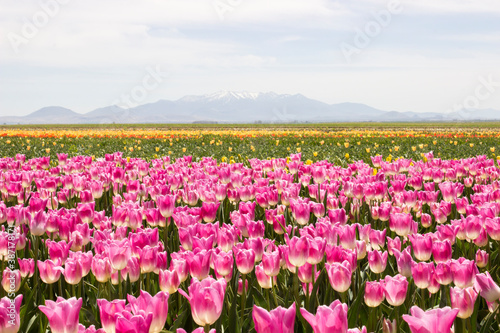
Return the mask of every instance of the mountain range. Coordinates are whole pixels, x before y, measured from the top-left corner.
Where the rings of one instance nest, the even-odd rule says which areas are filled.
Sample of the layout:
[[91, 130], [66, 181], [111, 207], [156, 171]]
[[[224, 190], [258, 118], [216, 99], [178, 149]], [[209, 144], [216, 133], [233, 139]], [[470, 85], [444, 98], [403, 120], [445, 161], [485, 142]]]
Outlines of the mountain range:
[[380, 110], [363, 104], [351, 103], [329, 104], [308, 98], [300, 94], [253, 93], [245, 92], [221, 91], [213, 94], [201, 95], [189, 95], [174, 101], [164, 100], [128, 108], [124, 108], [114, 105], [97, 109], [84, 114], [77, 113], [69, 109], [57, 106], [45, 107], [25, 116], [10, 116], [0, 117], [0, 124], [115, 124], [123, 123], [127, 124], [136, 123], [286, 123], [319, 122], [397, 122], [450, 121], [473, 121], [500, 120], [500, 111], [491, 109], [464, 109], [452, 112], [438, 113], [401, 112]]

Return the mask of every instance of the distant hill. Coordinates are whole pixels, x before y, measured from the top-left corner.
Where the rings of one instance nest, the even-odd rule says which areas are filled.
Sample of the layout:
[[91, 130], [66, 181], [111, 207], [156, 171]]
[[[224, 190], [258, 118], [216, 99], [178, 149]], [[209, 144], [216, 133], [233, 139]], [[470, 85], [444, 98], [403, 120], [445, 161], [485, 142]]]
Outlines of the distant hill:
[[134, 123], [281, 123], [306, 122], [358, 122], [363, 121], [396, 122], [445, 121], [500, 120], [500, 111], [491, 109], [473, 110], [461, 110], [456, 112], [440, 113], [427, 113], [386, 111], [377, 109], [364, 104], [352, 103], [329, 104], [308, 98], [300, 94], [255, 93], [227, 91], [221, 91], [216, 93], [204, 95], [189, 95], [175, 101], [163, 100], [127, 109], [116, 106], [103, 107], [84, 114], [77, 113], [65, 108], [57, 106], [44, 107], [26, 116], [14, 117], [16, 116], [0, 117], [0, 124], [89, 124]]

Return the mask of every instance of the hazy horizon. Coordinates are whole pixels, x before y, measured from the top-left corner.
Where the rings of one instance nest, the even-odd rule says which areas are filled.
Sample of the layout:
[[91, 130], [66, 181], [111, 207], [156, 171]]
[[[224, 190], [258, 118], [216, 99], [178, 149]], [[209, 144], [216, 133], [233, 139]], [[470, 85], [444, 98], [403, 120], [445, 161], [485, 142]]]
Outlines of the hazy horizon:
[[11, 0], [0, 0], [0, 46], [3, 51], [0, 61], [0, 116], [24, 116], [46, 106], [61, 106], [80, 113], [115, 104], [132, 106], [150, 103], [161, 99], [176, 100], [187, 95], [203, 95], [222, 90], [298, 94], [330, 104], [345, 103], [361, 103], [385, 111], [448, 112], [463, 107], [500, 110], [500, 72], [496, 67], [500, 46], [500, 8], [494, 0], [462, 1], [444, 0], [440, 1], [424, 0], [414, 3], [403, 1], [362, 0], [354, 2], [313, 0], [269, 1], [188, 0], [154, 1], [109, 0], [104, 3], [96, 1], [46, 0], [28, 3]]

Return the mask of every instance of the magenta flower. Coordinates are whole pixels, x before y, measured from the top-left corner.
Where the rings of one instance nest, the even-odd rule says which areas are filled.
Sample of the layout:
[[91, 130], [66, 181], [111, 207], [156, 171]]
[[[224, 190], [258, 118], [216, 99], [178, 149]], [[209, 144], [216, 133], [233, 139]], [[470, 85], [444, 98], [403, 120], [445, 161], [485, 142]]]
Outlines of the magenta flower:
[[115, 314], [123, 312], [126, 309], [125, 300], [115, 300], [110, 302], [105, 299], [98, 299], [97, 304], [99, 308], [100, 317], [102, 326], [107, 333], [115, 333], [116, 320], [115, 319]]
[[481, 297], [483, 297], [486, 301], [490, 302], [494, 302], [500, 300], [500, 288], [494, 281], [488, 271], [487, 273], [476, 274], [475, 289], [480, 292]]
[[347, 291], [351, 285], [352, 273], [352, 269], [350, 264], [346, 259], [341, 263], [337, 263], [335, 262], [330, 265], [325, 263], [325, 267], [327, 271], [330, 283], [330, 284], [334, 290], [341, 293]]
[[143, 311], [140, 315], [132, 315], [130, 312], [124, 311], [115, 315], [116, 324], [115, 329], [115, 333], [149, 333], [152, 321], [153, 315], [150, 313], [146, 315]]
[[198, 325], [202, 326], [211, 325], [216, 322], [220, 316], [222, 311], [226, 287], [226, 281], [223, 279], [216, 280], [211, 277], [208, 277], [201, 281], [195, 278], [192, 279], [191, 284], [188, 289], [189, 295], [181, 289], [178, 290], [180, 294], [186, 297], [189, 301], [191, 305], [191, 310], [193, 319]]
[[458, 287], [450, 288], [451, 306], [455, 309], [459, 309], [458, 317], [463, 319], [468, 318], [471, 316], [474, 310], [474, 305], [476, 301], [478, 294], [471, 286], [465, 289], [462, 289]]
[[408, 285], [407, 278], [399, 274], [393, 277], [388, 275], [385, 278], [384, 282], [385, 296], [388, 303], [393, 306], [400, 306], [405, 301]]
[[458, 309], [452, 309], [449, 307], [433, 309], [425, 312], [417, 306], [414, 306], [410, 309], [411, 315], [403, 315], [402, 317], [408, 324], [412, 333], [447, 333], [451, 332], [451, 328], [456, 317], [459, 311]]
[[78, 333], [79, 317], [79, 313], [82, 306], [82, 298], [77, 300], [75, 297], [66, 300], [61, 297], [58, 297], [56, 302], [49, 300], [45, 301], [46, 306], [39, 306], [39, 309], [47, 316], [52, 333]]
[[266, 310], [256, 305], [254, 305], [252, 313], [252, 317], [255, 325], [255, 329], [257, 333], [293, 333], [294, 329], [296, 310], [296, 306], [294, 302], [288, 309], [279, 306], [269, 312]]
[[383, 301], [385, 297], [385, 292], [383, 282], [373, 281], [367, 281], [365, 285], [365, 289], [364, 300], [366, 305], [370, 307], [378, 307]]
[[336, 300], [328, 306], [322, 305], [317, 308], [316, 315], [311, 314], [305, 309], [301, 307], [300, 311], [305, 320], [312, 326], [314, 333], [327, 333], [331, 332], [340, 333], [348, 333], [348, 321], [347, 314], [348, 310], [347, 305], [342, 303], [338, 300]]
[[148, 292], [141, 290], [140, 295], [137, 299], [131, 295], [127, 295], [131, 310], [134, 315], [138, 315], [142, 311], [147, 314], [152, 314], [152, 320], [150, 328], [149, 333], [158, 333], [164, 328], [167, 317], [168, 311], [168, 302], [169, 294], [165, 292], [161, 291], [153, 297]]
[[19, 295], [14, 299], [10, 300], [12, 299], [5, 297], [0, 300], [0, 332], [5, 333], [18, 333], [20, 326], [20, 307], [23, 299], [23, 295]]

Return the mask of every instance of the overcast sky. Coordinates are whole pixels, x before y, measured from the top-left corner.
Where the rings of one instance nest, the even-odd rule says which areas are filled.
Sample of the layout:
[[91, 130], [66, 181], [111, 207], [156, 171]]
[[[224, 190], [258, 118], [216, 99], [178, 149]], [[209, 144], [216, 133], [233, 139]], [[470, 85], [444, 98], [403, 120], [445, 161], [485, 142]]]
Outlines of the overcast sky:
[[0, 115], [25, 115], [45, 106], [63, 106], [80, 113], [117, 103], [123, 95], [142, 88], [141, 104], [163, 99], [175, 99], [192, 94], [207, 94], [222, 90], [300, 94], [329, 103], [353, 102], [364, 103], [383, 110], [445, 112], [465, 102], [483, 108], [500, 108], [500, 3], [496, 0], [422, 0], [404, 1], [360, 0], [141, 0], [0, 0]]

